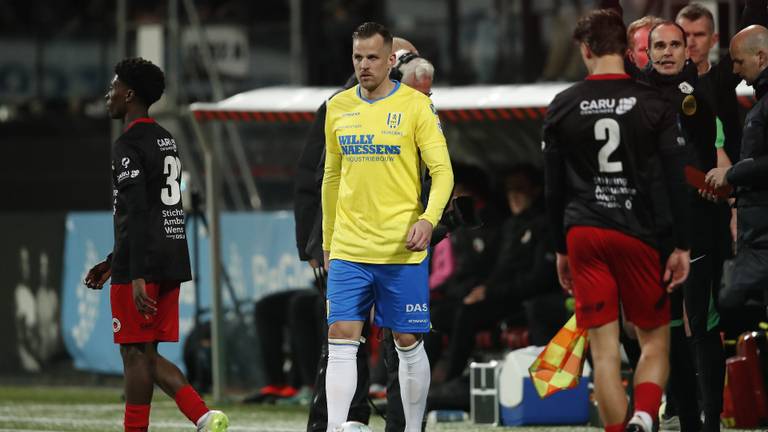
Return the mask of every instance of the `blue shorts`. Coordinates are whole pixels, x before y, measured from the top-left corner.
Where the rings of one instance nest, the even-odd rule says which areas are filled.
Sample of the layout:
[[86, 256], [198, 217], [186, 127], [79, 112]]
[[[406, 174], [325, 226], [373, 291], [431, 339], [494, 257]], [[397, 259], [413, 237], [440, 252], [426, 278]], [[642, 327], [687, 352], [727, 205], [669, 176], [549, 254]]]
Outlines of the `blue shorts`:
[[429, 258], [425, 258], [420, 264], [366, 264], [337, 259], [331, 260], [328, 277], [327, 290], [327, 313], [329, 325], [337, 321], [363, 321], [368, 319], [370, 308], [375, 304], [375, 322], [377, 326], [387, 328], [399, 333], [428, 333], [430, 328], [428, 275]]

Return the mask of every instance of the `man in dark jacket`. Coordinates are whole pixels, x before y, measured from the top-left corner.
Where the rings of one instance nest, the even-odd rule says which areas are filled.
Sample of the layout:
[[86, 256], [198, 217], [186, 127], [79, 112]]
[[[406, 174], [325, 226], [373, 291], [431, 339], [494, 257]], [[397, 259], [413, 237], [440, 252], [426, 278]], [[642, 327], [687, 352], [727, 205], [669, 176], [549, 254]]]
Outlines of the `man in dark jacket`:
[[731, 39], [730, 51], [733, 62], [734, 72], [738, 74], [755, 89], [757, 102], [746, 116], [739, 162], [729, 168], [716, 168], [709, 171], [706, 176], [707, 183], [715, 189], [729, 185], [735, 188], [736, 205], [738, 218], [737, 253], [732, 283], [733, 290], [742, 293], [751, 290], [765, 289], [768, 278], [768, 144], [765, 140], [768, 136], [768, 100], [764, 97], [768, 90], [768, 29], [754, 24], [741, 31]]
[[[533, 298], [554, 293], [560, 294], [555, 265], [554, 245], [550, 242], [551, 236], [542, 198], [543, 176], [540, 170], [528, 164], [521, 164], [510, 169], [505, 179], [507, 199], [512, 216], [505, 221], [500, 232], [501, 242], [496, 259], [489, 262], [491, 266], [485, 276], [465, 294], [452, 317], [450, 329], [441, 329], [435, 321], [435, 330], [450, 331], [446, 372], [446, 381], [461, 376], [474, 349], [475, 335], [479, 330], [494, 329], [504, 320], [524, 321], [524, 302]], [[556, 329], [565, 322], [552, 315], [539, 318], [538, 324], [554, 320]], [[565, 302], [561, 295], [561, 306]]]

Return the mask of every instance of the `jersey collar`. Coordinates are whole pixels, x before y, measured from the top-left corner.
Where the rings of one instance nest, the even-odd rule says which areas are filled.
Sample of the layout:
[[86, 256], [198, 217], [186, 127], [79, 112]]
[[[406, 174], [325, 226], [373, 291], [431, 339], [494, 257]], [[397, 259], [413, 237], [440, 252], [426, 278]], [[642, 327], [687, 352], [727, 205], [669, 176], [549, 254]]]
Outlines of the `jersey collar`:
[[155, 120], [152, 118], [146, 117], [142, 117], [136, 119], [131, 122], [124, 128], [124, 132], [126, 132], [130, 129], [135, 125], [139, 123], [155, 123]]
[[366, 98], [361, 94], [360, 85], [358, 84], [356, 91], [358, 97], [362, 100], [370, 104], [372, 104], [380, 100], [382, 100], [392, 95], [399, 89], [401, 82], [396, 80], [391, 80], [395, 85], [393, 89], [390, 92], [390, 93], [383, 97], [371, 100]]
[[595, 74], [587, 76], [585, 80], [619, 80], [628, 79], [632, 78], [628, 74], [624, 73], [608, 73], [606, 74]]

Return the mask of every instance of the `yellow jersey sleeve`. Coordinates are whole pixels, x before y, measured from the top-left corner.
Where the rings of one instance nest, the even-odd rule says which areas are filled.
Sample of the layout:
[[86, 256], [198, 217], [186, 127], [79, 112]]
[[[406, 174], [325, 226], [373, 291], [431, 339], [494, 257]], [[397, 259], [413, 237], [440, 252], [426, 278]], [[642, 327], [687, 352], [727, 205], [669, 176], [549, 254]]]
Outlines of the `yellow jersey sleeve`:
[[336, 217], [336, 211], [341, 173], [342, 156], [339, 148], [336, 142], [336, 137], [334, 129], [334, 119], [336, 115], [336, 111], [329, 100], [327, 104], [325, 123], [325, 156], [324, 173], [321, 191], [322, 209], [322, 214], [323, 250], [330, 251]]
[[451, 195], [453, 188], [453, 175], [450, 158], [446, 145], [441, 146], [434, 146], [426, 150], [421, 152], [421, 157], [428, 168], [432, 181], [426, 209], [419, 219], [424, 219], [431, 223], [434, 228], [441, 218], [445, 207]]
[[415, 137], [417, 146], [421, 152], [437, 146], [446, 146], [446, 142], [436, 110], [430, 100], [426, 96], [420, 95], [417, 100], [416, 115], [416, 126]]
[[421, 158], [429, 170], [432, 181], [426, 210], [418, 217], [430, 222], [434, 228], [440, 219], [452, 192], [453, 186], [453, 176], [449, 153], [436, 110], [430, 100], [425, 97], [419, 97], [416, 114], [417, 122], [415, 135]]

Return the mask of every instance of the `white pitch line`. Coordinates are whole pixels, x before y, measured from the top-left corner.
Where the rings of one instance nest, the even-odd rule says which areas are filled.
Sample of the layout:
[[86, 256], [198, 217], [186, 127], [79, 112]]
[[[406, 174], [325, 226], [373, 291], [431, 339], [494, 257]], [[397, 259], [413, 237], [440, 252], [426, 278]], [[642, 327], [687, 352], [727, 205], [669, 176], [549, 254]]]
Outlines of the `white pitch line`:
[[34, 429], [21, 429], [23, 430], [15, 429], [4, 429], [0, 428], [0, 432], [68, 432], [66, 431], [55, 430], [49, 429], [42, 430]]
[[42, 411], [59, 410], [63, 410], [67, 412], [80, 411], [93, 412], [100, 411], [98, 412], [116, 411], [114, 410], [123, 411], [124, 409], [124, 404], [37, 404], [15, 403], [5, 404], [0, 405], [0, 412], [17, 412], [21, 409], [27, 411], [44, 410]]
[[[122, 428], [122, 420], [75, 419], [67, 418], [55, 418], [41, 417], [37, 416], [33, 418], [27, 417], [0, 415], [0, 421], [14, 422], [23, 424], [48, 425], [70, 425], [75, 426], [79, 425], [98, 426], [108, 426]], [[303, 430], [303, 428], [282, 428], [278, 427], [274, 428], [266, 427], [231, 425], [228, 430], [234, 431], [255, 432], [298, 432]], [[177, 428], [186, 428], [191, 427], [190, 422], [175, 422], [161, 421], [161, 422], [151, 422], [152, 429]]]

